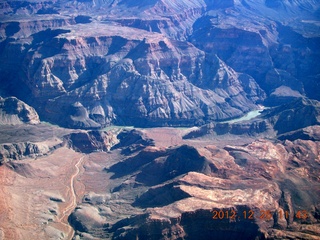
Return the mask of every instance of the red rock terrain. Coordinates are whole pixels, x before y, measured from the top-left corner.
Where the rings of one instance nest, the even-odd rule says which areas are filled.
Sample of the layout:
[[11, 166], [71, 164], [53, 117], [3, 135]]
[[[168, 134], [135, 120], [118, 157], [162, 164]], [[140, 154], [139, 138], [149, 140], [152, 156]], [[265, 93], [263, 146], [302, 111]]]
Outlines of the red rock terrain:
[[[210, 145], [196, 148], [184, 146], [168, 150], [153, 160], [138, 155], [136, 160], [130, 158], [118, 164], [121, 172], [127, 174], [127, 184], [123, 184], [115, 190], [124, 196], [126, 192], [145, 184], [153, 186], [137, 197], [132, 205], [146, 210], [143, 214], [120, 221], [111, 228], [111, 232], [115, 231], [114, 239], [133, 239], [136, 235], [143, 239], [178, 239], [182, 237], [190, 239], [207, 238], [224, 239], [238, 236], [242, 239], [299, 239], [316, 239], [319, 234], [319, 218], [318, 213], [319, 201], [319, 142], [301, 140], [280, 142], [273, 142], [265, 140], [258, 140], [242, 146], [227, 146], [223, 149]], [[214, 210], [225, 213], [237, 212], [237, 216], [234, 220], [227, 217], [216, 216], [214, 220]], [[255, 212], [253, 219], [244, 219], [249, 212]], [[140, 166], [128, 162], [145, 159]], [[113, 166], [109, 170], [116, 172], [115, 178], [122, 176], [117, 176], [118, 169]], [[307, 219], [302, 219], [299, 210], [308, 215]], [[132, 178], [128, 172], [134, 173]], [[264, 215], [270, 210], [269, 216]], [[127, 165], [131, 170], [126, 170]]]
[[[85, 239], [95, 238], [102, 239], [176, 239], [184, 238], [191, 239], [223, 239], [237, 236], [242, 239], [317, 239], [320, 232], [319, 217], [320, 181], [319, 177], [320, 159], [320, 148], [319, 141], [303, 140], [256, 140], [249, 143], [216, 146], [207, 141], [181, 140], [187, 130], [176, 130], [177, 147], [164, 146], [163, 142], [172, 140], [172, 129], [162, 129], [145, 129], [143, 134], [136, 130], [127, 130], [118, 135], [119, 143], [109, 136], [118, 132], [114, 130], [106, 134], [102, 134], [104, 144], [110, 143], [113, 147], [107, 152], [98, 152], [102, 145], [95, 145], [99, 135], [88, 133], [89, 138], [83, 138], [84, 132], [79, 132], [83, 145], [77, 145], [76, 133], [64, 138], [69, 142], [67, 146], [76, 147], [77, 151], [86, 151], [85, 155], [62, 145], [47, 155], [26, 159], [22, 162], [10, 161], [1, 166], [1, 233], [3, 239], [40, 238], [71, 239], [73, 235]], [[317, 127], [310, 127], [309, 131], [315, 135]], [[92, 153], [87, 151], [90, 143]], [[156, 140], [151, 141], [150, 135]], [[161, 137], [159, 142], [156, 137]]]
[[[70, 208], [74, 200], [78, 201], [79, 199], [73, 199], [72, 193], [70, 187], [70, 182], [72, 175], [76, 172], [75, 165], [81, 157], [81, 154], [63, 148], [56, 151], [54, 155], [36, 160], [25, 160], [23, 164], [19, 163], [15, 163], [1, 167], [1, 221], [2, 239], [45, 239], [49, 238], [60, 239], [68, 239], [72, 238], [73, 230], [68, 224], [67, 217], [70, 213], [73, 207]], [[76, 188], [81, 192], [81, 185], [77, 184]]]
[[[182, 0], [178, 1], [162, 0], [57, 0], [51, 1], [0, 1], [0, 239], [12, 240], [29, 239], [250, 239], [320, 239], [320, 131], [319, 0], [280, 1], [276, 0]], [[135, 127], [115, 127], [111, 124]]]

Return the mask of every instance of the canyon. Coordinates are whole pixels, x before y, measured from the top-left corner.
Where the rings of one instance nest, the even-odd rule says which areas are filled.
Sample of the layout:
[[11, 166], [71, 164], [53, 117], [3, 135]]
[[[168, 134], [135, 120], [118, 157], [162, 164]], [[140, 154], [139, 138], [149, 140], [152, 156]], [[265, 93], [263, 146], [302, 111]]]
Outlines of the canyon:
[[320, 0], [281, 1], [277, 0], [141, 0], [47, 0], [2, 0], [0, 4], [0, 239], [155, 239], [319, 239], [320, 233], [320, 50]]
[[113, 124], [149, 127], [154, 126], [197, 126], [213, 121], [220, 121], [239, 117], [252, 110], [257, 109], [258, 104], [273, 105], [283, 103], [303, 96], [319, 100], [319, 50], [318, 1], [297, 1], [293, 3], [254, 1], [182, 1], [178, 4], [159, 0], [140, 5], [132, 1], [50, 1], [42, 3], [35, 1], [4, 1], [1, 6], [3, 15], [1, 22], [0, 41], [1, 83], [0, 92], [3, 97], [14, 96], [34, 108], [42, 120], [70, 128], [97, 129]]

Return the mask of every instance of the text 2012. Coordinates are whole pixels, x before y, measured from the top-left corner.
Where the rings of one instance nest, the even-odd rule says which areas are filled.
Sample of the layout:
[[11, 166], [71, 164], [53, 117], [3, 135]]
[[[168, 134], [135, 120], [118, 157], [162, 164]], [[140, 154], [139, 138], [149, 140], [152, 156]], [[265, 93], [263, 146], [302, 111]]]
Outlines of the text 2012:
[[[244, 210], [240, 212], [235, 211], [237, 210], [230, 209], [228, 210], [212, 210], [212, 214], [213, 214], [212, 218], [216, 220], [229, 219], [233, 220], [240, 219], [245, 219], [252, 220], [256, 218], [257, 218], [268, 221], [273, 219], [273, 214], [274, 216], [275, 211], [267, 210], [261, 210], [257, 211], [251, 210]], [[308, 212], [305, 210], [299, 210], [293, 215], [298, 219], [307, 219], [308, 217]], [[289, 211], [278, 210], [278, 218], [283, 219], [289, 219], [290, 215]]]

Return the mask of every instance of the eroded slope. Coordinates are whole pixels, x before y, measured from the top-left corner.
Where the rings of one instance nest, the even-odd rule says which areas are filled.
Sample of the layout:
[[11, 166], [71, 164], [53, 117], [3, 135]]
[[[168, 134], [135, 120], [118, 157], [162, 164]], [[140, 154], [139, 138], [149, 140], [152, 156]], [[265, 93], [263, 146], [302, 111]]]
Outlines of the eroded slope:
[[290, 2], [266, 1], [180, 1], [176, 3], [160, 1], [137, 2], [129, 1], [61, 1], [44, 3], [13, 1], [3, 1], [2, 8], [0, 56], [1, 65], [1, 95], [8, 96], [14, 95], [33, 106], [42, 118], [66, 127], [87, 128], [99, 128], [112, 123], [141, 126], [160, 126], [169, 125], [182, 126], [199, 125], [210, 121], [223, 120], [234, 118], [254, 109], [266, 99], [265, 105], [277, 105], [302, 96], [319, 99], [319, 54], [318, 17], [319, 1], [296, 1]]

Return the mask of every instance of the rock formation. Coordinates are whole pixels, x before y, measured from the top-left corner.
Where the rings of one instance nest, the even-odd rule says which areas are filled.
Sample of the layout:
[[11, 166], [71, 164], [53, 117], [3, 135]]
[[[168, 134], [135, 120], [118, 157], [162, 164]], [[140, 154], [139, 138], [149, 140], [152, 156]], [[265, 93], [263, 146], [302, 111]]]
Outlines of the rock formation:
[[48, 153], [50, 149], [47, 145], [40, 143], [36, 143], [27, 142], [23, 143], [16, 143], [0, 144], [0, 165], [5, 162], [9, 160], [20, 160], [27, 157], [33, 158], [37, 156], [41, 156]]
[[288, 103], [275, 107], [266, 109], [257, 117], [253, 119], [233, 122], [213, 123], [204, 125], [199, 128], [188, 133], [183, 137], [186, 139], [201, 137], [208, 135], [221, 135], [226, 134], [241, 135], [258, 136], [256, 135], [264, 136], [268, 135], [269, 137], [279, 135], [279, 139], [293, 139], [297, 138], [308, 139], [317, 141], [317, 137], [313, 135], [313, 130], [317, 130], [320, 123], [320, 108], [319, 101], [302, 98], [296, 98]]
[[316, 126], [312, 126], [300, 129], [282, 134], [278, 136], [278, 139], [282, 140], [289, 139], [287, 140], [293, 141], [297, 139], [309, 140], [314, 141], [320, 141], [320, 126], [318, 125], [314, 125]]
[[[318, 239], [320, 234], [320, 158], [320, 121], [319, 0], [297, 0], [291, 1], [269, 0], [140, 0], [66, 0], [44, 1], [25, 0], [21, 1], [0, 1], [0, 95], [7, 98], [0, 98], [0, 204], [1, 216], [0, 237], [16, 240], [24, 236], [39, 239], [233, 239]], [[110, 124], [145, 128], [140, 131], [136, 128], [104, 130]], [[146, 128], [157, 126], [193, 126], [192, 130], [179, 128]], [[254, 119], [240, 118], [263, 109]], [[46, 124], [28, 125], [39, 123], [40, 119], [60, 126]]]
[[[130, 0], [124, 1], [66, 1], [36, 3], [34, 2], [3, 1], [1, 10], [5, 16], [1, 22], [0, 41], [0, 60], [3, 66], [0, 70], [1, 82], [0, 92], [16, 96], [34, 107], [43, 119], [69, 128], [100, 128], [113, 123], [140, 126], [182, 126], [199, 125], [214, 120], [224, 120], [238, 117], [254, 109], [267, 98], [266, 104], [275, 105], [302, 96], [319, 99], [319, 48], [319, 39], [316, 24], [318, 6], [316, 1], [307, 0], [284, 3], [276, 1], [180, 1], [177, 5], [167, 0], [138, 3]], [[15, 20], [14, 15], [19, 15], [21, 20]]]
[[268, 118], [271, 123], [276, 131], [281, 134], [314, 125], [320, 125], [320, 102], [315, 100], [310, 100], [301, 98], [286, 104], [280, 106], [275, 108], [272, 108], [263, 113], [263, 117]]
[[67, 141], [68, 145], [75, 150], [84, 153], [90, 153], [96, 151], [109, 151], [112, 147], [118, 143], [118, 140], [116, 134], [115, 134], [111, 131], [107, 132], [99, 131], [90, 131], [88, 132], [78, 132], [72, 133], [69, 135], [64, 136], [65, 141]]
[[252, 121], [247, 121], [236, 123], [212, 123], [204, 125], [199, 128], [188, 133], [183, 137], [184, 139], [199, 138], [208, 135], [223, 135], [227, 134], [238, 135], [253, 136], [257, 136], [261, 134], [265, 134], [269, 136], [274, 135], [271, 124], [265, 120], [260, 119]]
[[146, 137], [141, 131], [138, 131], [134, 129], [132, 130], [128, 130], [124, 129], [126, 130], [121, 131], [117, 136], [119, 142], [115, 145], [114, 144], [113, 149], [122, 148], [122, 153], [125, 154], [129, 154], [143, 149], [148, 146], [154, 146], [154, 140]]
[[[178, 239], [184, 238], [193, 239], [211, 239], [213, 235], [217, 240], [229, 237], [242, 236], [241, 239], [288, 239], [292, 238], [311, 239], [316, 239], [320, 231], [319, 226], [319, 216], [316, 209], [319, 203], [319, 153], [320, 146], [318, 141], [303, 140], [299, 139], [293, 141], [288, 140], [275, 142], [266, 140], [258, 140], [243, 146], [228, 146], [221, 148], [210, 145], [203, 148], [197, 148], [185, 145], [166, 149], [158, 149], [154, 147], [148, 147], [138, 153], [128, 157], [104, 170], [109, 173], [114, 173], [109, 182], [114, 187], [111, 194], [105, 195], [91, 193], [83, 198], [83, 202], [68, 219], [79, 235], [115, 239]], [[130, 209], [128, 215], [116, 207], [121, 195], [121, 209]], [[115, 182], [122, 182], [118, 187]], [[234, 219], [230, 214], [237, 214]]]
[[31, 124], [36, 124], [40, 123], [39, 117], [36, 111], [31, 107], [30, 106], [14, 97], [2, 98], [0, 96], [0, 125], [14, 125], [26, 123]]

